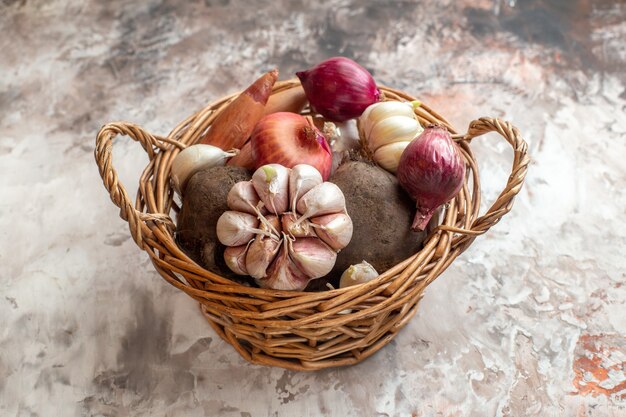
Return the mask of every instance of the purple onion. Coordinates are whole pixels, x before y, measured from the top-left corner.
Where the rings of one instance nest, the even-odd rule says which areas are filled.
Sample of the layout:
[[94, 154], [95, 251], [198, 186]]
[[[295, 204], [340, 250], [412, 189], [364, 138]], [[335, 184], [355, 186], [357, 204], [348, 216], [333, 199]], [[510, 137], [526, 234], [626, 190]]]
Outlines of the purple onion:
[[313, 110], [331, 120], [341, 122], [353, 118], [359, 117], [368, 106], [380, 100], [380, 93], [372, 76], [367, 70], [355, 62], [345, 57], [335, 57], [326, 60], [310, 69], [296, 73], [301, 82]]
[[425, 229], [435, 210], [441, 205], [452, 199], [460, 190], [464, 182], [465, 170], [465, 164], [460, 151], [452, 139], [450, 134], [444, 127], [431, 125], [406, 147], [401, 156], [398, 167], [397, 176], [400, 184], [416, 203], [417, 211], [411, 228], [416, 231], [421, 231]]

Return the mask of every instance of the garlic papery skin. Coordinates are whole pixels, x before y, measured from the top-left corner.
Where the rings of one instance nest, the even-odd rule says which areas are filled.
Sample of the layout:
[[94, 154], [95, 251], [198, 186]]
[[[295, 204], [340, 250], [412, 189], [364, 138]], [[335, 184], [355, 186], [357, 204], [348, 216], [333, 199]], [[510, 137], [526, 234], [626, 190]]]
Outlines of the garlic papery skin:
[[312, 279], [319, 278], [328, 274], [332, 269], [335, 263], [337, 256], [336, 252], [319, 239], [315, 238], [302, 238], [289, 241], [289, 255], [298, 268], [305, 274]]
[[379, 165], [386, 170], [394, 174], [396, 173], [401, 155], [405, 148], [409, 145], [410, 141], [404, 141], [402, 142], [397, 142], [388, 144], [377, 149], [374, 153], [373, 158], [377, 163]]
[[226, 211], [219, 217], [216, 228], [218, 240], [225, 246], [239, 246], [247, 243], [254, 238], [256, 232], [262, 232], [257, 227], [259, 223], [258, 219], [254, 216], [249, 214], [235, 211]]
[[363, 261], [360, 263], [355, 265], [351, 265], [342, 275], [340, 279], [340, 288], [344, 288], [349, 286], [366, 283], [374, 279], [379, 276], [378, 272], [374, 268], [374, 267], [365, 261]]
[[359, 120], [359, 132], [366, 151], [379, 166], [395, 174], [403, 150], [424, 130], [415, 115], [413, 106], [419, 103], [414, 103], [394, 101], [389, 101], [371, 105], [363, 114]]
[[330, 143], [332, 152], [344, 152], [360, 148], [359, 132], [357, 127], [356, 120], [352, 119], [342, 123], [336, 123], [335, 128], [335, 134], [332, 138]]
[[303, 237], [316, 237], [316, 234], [310, 222], [308, 221], [297, 222], [298, 215], [292, 212], [288, 212], [283, 214], [281, 218], [282, 230], [289, 236], [298, 238]]
[[172, 162], [171, 171], [171, 178], [174, 189], [178, 194], [182, 196], [189, 178], [199, 171], [207, 168], [219, 166], [224, 166], [229, 158], [234, 156], [239, 152], [227, 152], [215, 146], [204, 144], [196, 144], [188, 147], [178, 153]]
[[276, 214], [280, 214], [287, 210], [289, 202], [289, 181], [290, 169], [278, 164], [268, 164], [258, 168], [253, 175], [251, 181], [259, 197], [269, 212]]
[[316, 232], [317, 236], [334, 250], [339, 251], [348, 245], [352, 237], [353, 231], [353, 224], [351, 219], [346, 213], [335, 213], [317, 217], [311, 218], [310, 221]]

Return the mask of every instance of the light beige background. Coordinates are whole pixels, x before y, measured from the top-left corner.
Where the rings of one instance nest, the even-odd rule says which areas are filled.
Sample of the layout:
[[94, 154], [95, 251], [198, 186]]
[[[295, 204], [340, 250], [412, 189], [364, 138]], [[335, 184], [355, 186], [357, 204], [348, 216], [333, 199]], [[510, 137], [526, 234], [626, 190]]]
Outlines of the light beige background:
[[[449, 1], [437, 2], [336, 0], [316, 2], [208, 0], [204, 2], [144, 1], [2, 0], [0, 12], [0, 416], [450, 416], [626, 416], [626, 260], [626, 92], [626, 3], [605, 1]], [[392, 344], [359, 366], [307, 374], [249, 365], [213, 333], [191, 300], [160, 279], [145, 255], [136, 248], [101, 184], [93, 158], [94, 136], [101, 125], [112, 120], [131, 120], [161, 135], [207, 102], [243, 88], [263, 72], [277, 65], [282, 78], [338, 53], [353, 58], [371, 70], [378, 82], [409, 91], [441, 112], [460, 129], [479, 116], [497, 116], [513, 121], [528, 140], [533, 163], [512, 213], [480, 239], [428, 289], [419, 311]], [[482, 171], [485, 204], [495, 198], [509, 174], [511, 152], [501, 139], [489, 135], [473, 143]], [[116, 142], [114, 161], [131, 192], [146, 159], [139, 146], [123, 138]]]

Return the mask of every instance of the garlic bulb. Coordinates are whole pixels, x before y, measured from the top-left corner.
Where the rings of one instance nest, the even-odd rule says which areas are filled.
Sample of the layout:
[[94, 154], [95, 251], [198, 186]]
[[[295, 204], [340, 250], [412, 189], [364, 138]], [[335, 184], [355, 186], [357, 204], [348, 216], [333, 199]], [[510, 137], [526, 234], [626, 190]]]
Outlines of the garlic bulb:
[[363, 260], [361, 263], [355, 265], [351, 265], [342, 275], [340, 279], [340, 288], [351, 286], [368, 282], [375, 278], [379, 275], [372, 265]]
[[[236, 183], [228, 194], [227, 201], [230, 210], [223, 213], [217, 223], [217, 233], [219, 241], [228, 247], [224, 253], [225, 262], [234, 273], [253, 276], [260, 287], [284, 290], [303, 290], [311, 280], [327, 275], [334, 267], [338, 252], [348, 244], [352, 236], [352, 221], [346, 213], [345, 199], [340, 189], [334, 184], [322, 181], [321, 174], [310, 165], [298, 165], [290, 170], [278, 164], [261, 166], [253, 175], [251, 181]], [[272, 214], [262, 211], [259, 207], [268, 209]]]
[[171, 172], [172, 185], [177, 193], [182, 196], [188, 180], [194, 174], [203, 169], [218, 166], [224, 166], [228, 158], [235, 156], [239, 152], [226, 152], [219, 148], [211, 145], [203, 144], [197, 144], [186, 148], [176, 155], [172, 163]]
[[421, 133], [423, 129], [414, 113], [413, 107], [417, 102], [386, 101], [373, 104], [367, 108], [359, 119], [359, 133], [364, 145], [376, 163], [385, 169], [395, 174], [399, 163], [400, 156], [407, 145]]

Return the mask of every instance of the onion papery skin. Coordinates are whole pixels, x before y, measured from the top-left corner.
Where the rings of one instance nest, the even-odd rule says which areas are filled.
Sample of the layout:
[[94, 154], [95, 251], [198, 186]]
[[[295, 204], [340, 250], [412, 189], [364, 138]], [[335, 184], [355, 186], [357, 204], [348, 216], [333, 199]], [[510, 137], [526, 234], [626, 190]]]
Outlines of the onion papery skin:
[[329, 179], [332, 163], [332, 153], [326, 139], [309, 118], [294, 113], [280, 112], [265, 116], [256, 126], [251, 138], [252, 154], [256, 168], [267, 164], [276, 163], [291, 168], [299, 164], [308, 164], [317, 169], [325, 180]]

